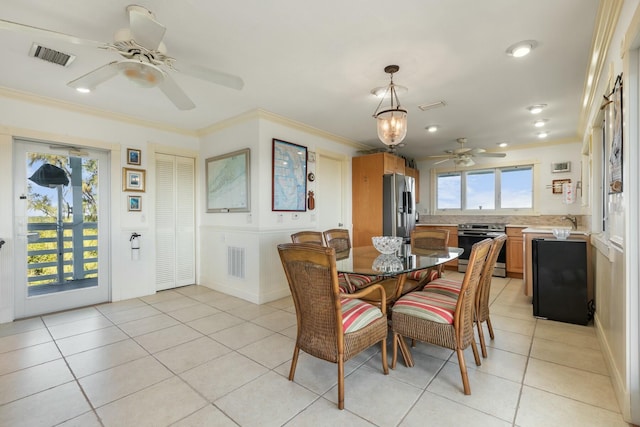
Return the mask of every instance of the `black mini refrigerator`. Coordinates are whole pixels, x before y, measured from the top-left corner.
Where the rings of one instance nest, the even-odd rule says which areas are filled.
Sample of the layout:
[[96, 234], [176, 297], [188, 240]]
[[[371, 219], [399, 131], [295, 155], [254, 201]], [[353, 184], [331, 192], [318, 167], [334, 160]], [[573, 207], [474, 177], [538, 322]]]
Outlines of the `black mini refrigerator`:
[[587, 325], [589, 318], [587, 279], [587, 241], [581, 240], [532, 239], [533, 316], [574, 324]]

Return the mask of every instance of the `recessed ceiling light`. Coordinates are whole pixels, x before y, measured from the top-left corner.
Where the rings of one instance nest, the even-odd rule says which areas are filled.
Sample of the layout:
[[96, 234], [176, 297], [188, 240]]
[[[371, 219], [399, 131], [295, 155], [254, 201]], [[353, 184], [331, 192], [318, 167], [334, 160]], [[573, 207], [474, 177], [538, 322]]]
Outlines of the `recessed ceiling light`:
[[537, 46], [537, 42], [533, 40], [525, 40], [512, 45], [507, 48], [506, 53], [509, 55], [517, 58], [522, 57], [527, 55]]
[[539, 119], [534, 122], [534, 126], [539, 128], [540, 127], [544, 127], [546, 123], [549, 120], [545, 119]]
[[547, 137], [548, 136], [548, 132], [542, 131], [543, 132], [538, 132], [537, 135], [538, 138], [543, 139]]
[[433, 133], [437, 131], [438, 130], [438, 126], [436, 125], [430, 125], [425, 128], [428, 132]]
[[89, 93], [92, 91], [88, 88], [84, 87], [79, 87], [75, 90], [81, 93]]
[[548, 105], [544, 104], [537, 104], [527, 107], [527, 110], [532, 114], [537, 114], [541, 113], [544, 108]]
[[508, 143], [504, 142], [500, 143], [497, 144], [497, 145], [502, 148], [507, 147], [508, 145]]

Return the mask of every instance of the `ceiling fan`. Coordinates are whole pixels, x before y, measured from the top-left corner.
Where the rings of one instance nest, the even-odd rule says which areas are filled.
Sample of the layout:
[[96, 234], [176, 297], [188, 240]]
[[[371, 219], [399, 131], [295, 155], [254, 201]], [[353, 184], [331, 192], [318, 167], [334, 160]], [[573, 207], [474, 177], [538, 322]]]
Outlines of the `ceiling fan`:
[[490, 153], [481, 148], [471, 148], [463, 146], [467, 142], [467, 138], [458, 138], [457, 141], [460, 146], [459, 148], [448, 150], [445, 151], [446, 155], [436, 155], [426, 157], [432, 159], [442, 158], [443, 159], [434, 163], [434, 165], [440, 164], [452, 160], [456, 166], [468, 167], [476, 164], [472, 157], [490, 157], [501, 158], [506, 156], [506, 153]]
[[67, 85], [81, 92], [88, 92], [120, 73], [132, 81], [143, 87], [158, 87], [178, 109], [185, 110], [193, 109], [195, 105], [173, 79], [167, 70], [176, 71], [220, 85], [239, 90], [245, 85], [240, 77], [207, 68], [203, 66], [183, 64], [176, 66], [176, 59], [166, 55], [166, 48], [163, 41], [166, 28], [155, 19], [155, 15], [144, 7], [130, 4], [126, 9], [129, 15], [129, 28], [118, 29], [115, 34], [113, 43], [98, 42], [71, 35], [0, 19], [0, 29], [27, 32], [45, 37], [59, 39], [75, 44], [89, 45], [118, 53], [123, 59], [113, 61], [67, 83]]

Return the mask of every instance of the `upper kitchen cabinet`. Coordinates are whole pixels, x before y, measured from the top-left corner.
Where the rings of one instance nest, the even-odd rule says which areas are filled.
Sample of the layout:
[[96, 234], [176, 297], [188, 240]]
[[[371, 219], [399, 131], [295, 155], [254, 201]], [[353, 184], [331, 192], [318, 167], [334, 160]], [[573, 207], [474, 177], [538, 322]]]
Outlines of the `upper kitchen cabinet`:
[[[405, 175], [405, 160], [402, 158], [394, 155], [390, 153], [378, 153], [368, 156], [362, 156], [365, 157], [369, 157], [378, 156], [382, 155], [383, 161], [383, 166], [384, 170], [383, 174], [395, 173]], [[371, 161], [376, 161], [375, 159]]]

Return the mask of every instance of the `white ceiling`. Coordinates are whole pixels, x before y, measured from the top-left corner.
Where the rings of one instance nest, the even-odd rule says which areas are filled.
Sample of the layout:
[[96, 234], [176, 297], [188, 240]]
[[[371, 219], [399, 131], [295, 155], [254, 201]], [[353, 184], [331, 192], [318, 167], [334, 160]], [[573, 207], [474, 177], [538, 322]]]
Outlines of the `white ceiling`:
[[[393, 2], [377, 0], [328, 0], [320, 1], [280, 0], [241, 0], [235, 1], [191, 0], [142, 0], [138, 3], [148, 8], [167, 29], [164, 39], [169, 55], [183, 61], [241, 76], [246, 84], [240, 92], [177, 73], [174, 78], [196, 104], [195, 110], [179, 111], [157, 88], [141, 89], [120, 75], [100, 85], [95, 92], [85, 96], [66, 86], [68, 82], [104, 64], [120, 58], [116, 53], [22, 32], [0, 30], [0, 86], [193, 130], [199, 129], [258, 107], [348, 139], [379, 148], [373, 114], [379, 100], [369, 94], [372, 88], [389, 84], [383, 67], [393, 63], [400, 66], [394, 82], [410, 89], [399, 99], [408, 112], [409, 127], [405, 147], [398, 151], [405, 156], [418, 158], [454, 147], [456, 138], [467, 137], [470, 146], [497, 150], [496, 143], [531, 144], [537, 140], [532, 116], [525, 107], [540, 103], [549, 104], [541, 117], [549, 120], [547, 127], [552, 141], [576, 137], [598, 0], [405, 0]], [[98, 41], [111, 42], [116, 29], [128, 27], [127, 0], [92, 1], [84, 0], [2, 0], [0, 18]], [[52, 48], [78, 57], [67, 69], [26, 55], [33, 41]], [[536, 40], [539, 46], [528, 56], [518, 59], [506, 55], [507, 47], [521, 40]], [[417, 105], [444, 100], [447, 107], [422, 112]], [[432, 135], [424, 130], [428, 124], [438, 124], [442, 130]]]

